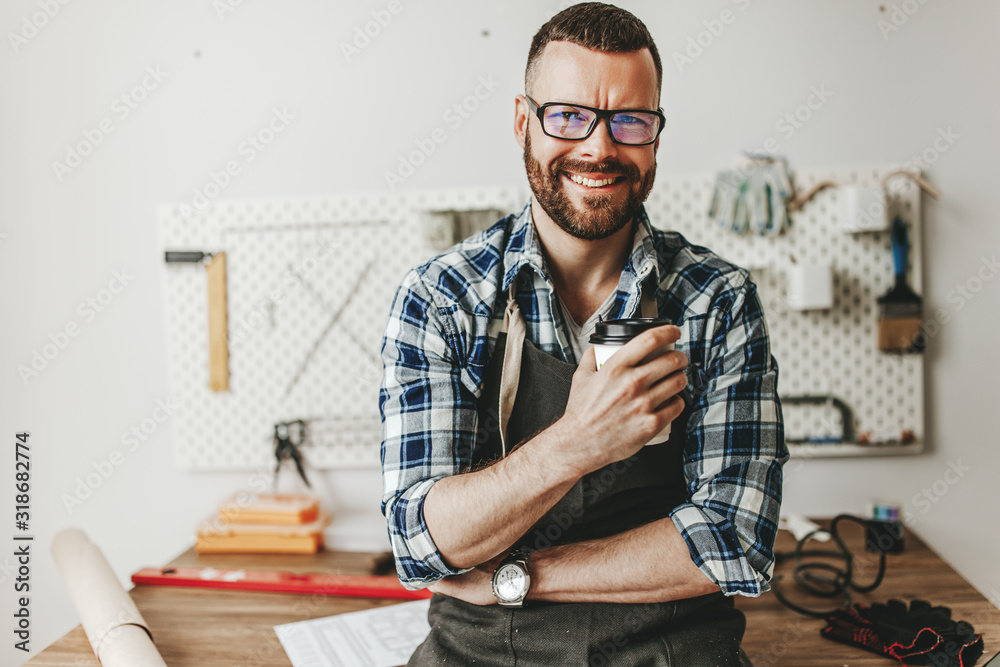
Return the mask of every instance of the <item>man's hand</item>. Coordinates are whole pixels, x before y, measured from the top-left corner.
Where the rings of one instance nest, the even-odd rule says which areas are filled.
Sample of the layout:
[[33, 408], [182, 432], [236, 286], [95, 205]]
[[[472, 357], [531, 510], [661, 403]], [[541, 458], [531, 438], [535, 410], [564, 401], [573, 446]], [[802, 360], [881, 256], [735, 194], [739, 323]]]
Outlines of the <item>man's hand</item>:
[[646, 361], [657, 350], [680, 339], [680, 329], [672, 324], [645, 331], [631, 340], [613, 355], [598, 372], [593, 345], [586, 351], [574, 375], [565, 414], [553, 427], [565, 433], [574, 446], [565, 453], [576, 461], [581, 476], [632, 455], [683, 412], [683, 401], [677, 394], [688, 384], [683, 370], [688, 364], [688, 358], [681, 352], [671, 351]]
[[461, 575], [443, 578], [427, 588], [433, 592], [456, 598], [468, 603], [482, 606], [498, 604], [492, 590], [492, 577], [496, 568], [503, 559], [502, 555], [478, 566], [472, 570]]
[[671, 324], [646, 331], [618, 350], [598, 373], [593, 348], [588, 350], [574, 376], [566, 411], [555, 423], [519, 446], [510, 455], [480, 470], [441, 478], [430, 488], [424, 503], [424, 519], [438, 549], [450, 567], [464, 570], [509, 549], [586, 474], [632, 455], [683, 412], [683, 400], [675, 395], [687, 385], [683, 371], [688, 359], [679, 352], [653, 355], [662, 347], [678, 340], [681, 331]]

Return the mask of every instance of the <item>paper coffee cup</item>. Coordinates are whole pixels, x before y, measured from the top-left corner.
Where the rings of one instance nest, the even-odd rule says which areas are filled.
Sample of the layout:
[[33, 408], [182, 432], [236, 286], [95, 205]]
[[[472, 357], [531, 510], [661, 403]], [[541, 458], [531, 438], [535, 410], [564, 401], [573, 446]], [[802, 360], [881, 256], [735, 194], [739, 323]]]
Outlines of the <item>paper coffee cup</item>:
[[[599, 371], [615, 352], [636, 336], [649, 329], [671, 324], [672, 321], [665, 319], [641, 318], [610, 320], [598, 323], [589, 340], [594, 347], [597, 367]], [[668, 440], [671, 430], [669, 423], [665, 428], [645, 444], [648, 445], [660, 444]], [[674, 343], [658, 348], [641, 362], [645, 363], [674, 349]]]

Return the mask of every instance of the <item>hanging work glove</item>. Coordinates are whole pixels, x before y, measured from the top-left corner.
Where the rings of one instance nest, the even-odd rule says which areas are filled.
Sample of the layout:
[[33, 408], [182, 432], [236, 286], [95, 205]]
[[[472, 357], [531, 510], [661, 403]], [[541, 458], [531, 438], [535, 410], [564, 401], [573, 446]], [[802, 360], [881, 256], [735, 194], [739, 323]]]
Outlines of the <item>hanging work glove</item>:
[[782, 233], [789, 225], [787, 205], [791, 195], [791, 185], [783, 161], [775, 161], [769, 163], [756, 165], [748, 172], [747, 185], [742, 195], [748, 215], [748, 227], [761, 236], [773, 236]]
[[913, 600], [908, 608], [904, 602], [890, 599], [886, 604], [856, 605], [848, 609], [837, 611], [827, 616], [827, 625], [820, 633], [829, 639], [856, 646], [894, 658], [909, 665], [931, 665], [935, 667], [972, 667], [983, 652], [982, 636], [975, 633], [970, 623], [952, 621], [950, 609], [942, 606], [932, 607], [927, 601]]
[[762, 236], [778, 235], [789, 226], [787, 207], [791, 194], [791, 184], [787, 174], [784, 161], [775, 161], [746, 165], [738, 169], [720, 172], [717, 176], [708, 216], [721, 228], [742, 235], [752, 230]]
[[767, 203], [767, 220], [765, 224], [756, 228], [760, 235], [774, 235], [781, 234], [790, 224], [787, 207], [792, 194], [792, 186], [786, 170], [785, 161], [776, 161], [762, 168], [761, 178], [764, 184], [762, 196]]
[[768, 173], [767, 166], [758, 165], [748, 168], [746, 182], [737, 205], [737, 217], [742, 219], [741, 234], [752, 230], [763, 236], [771, 221], [770, 200], [768, 193]]
[[[741, 195], [747, 186], [745, 172], [733, 170], [734, 171], [724, 171], [717, 174], [708, 215], [711, 220], [720, 228], [740, 234], [746, 231], [737, 226], [737, 207], [741, 199]], [[741, 210], [740, 215], [740, 225], [745, 225], [745, 215]]]

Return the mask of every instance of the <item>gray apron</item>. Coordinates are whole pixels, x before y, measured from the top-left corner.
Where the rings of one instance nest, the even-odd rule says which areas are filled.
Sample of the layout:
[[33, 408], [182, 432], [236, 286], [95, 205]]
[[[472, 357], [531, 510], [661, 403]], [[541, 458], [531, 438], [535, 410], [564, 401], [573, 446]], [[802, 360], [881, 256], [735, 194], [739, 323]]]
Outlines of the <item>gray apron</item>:
[[[439, 593], [432, 596], [428, 618], [432, 630], [407, 663], [409, 667], [448, 665], [499, 667], [563, 665], [598, 667], [606, 665], [623, 666], [739, 667], [751, 664], [739, 647], [745, 628], [745, 618], [721, 592], [677, 601], [646, 604], [616, 603], [558, 603], [528, 600], [522, 608], [474, 605]], [[516, 544], [530, 550], [610, 536], [668, 516], [672, 509], [687, 500], [682, 451], [690, 409], [689, 405], [673, 423], [669, 442], [642, 448], [637, 454], [584, 476]], [[524, 322], [511, 288], [502, 329], [488, 367], [478, 407], [479, 425], [472, 460], [472, 470], [488, 465], [554, 422], [563, 414], [576, 366], [544, 353], [526, 339]], [[651, 288], [645, 291], [650, 295], [641, 299], [644, 317], [658, 316]]]

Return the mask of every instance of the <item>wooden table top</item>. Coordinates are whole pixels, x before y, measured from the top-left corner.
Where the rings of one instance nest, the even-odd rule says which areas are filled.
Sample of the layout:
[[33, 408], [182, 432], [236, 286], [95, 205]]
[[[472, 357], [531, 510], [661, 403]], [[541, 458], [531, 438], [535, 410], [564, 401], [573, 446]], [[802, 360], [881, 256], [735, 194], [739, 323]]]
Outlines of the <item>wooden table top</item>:
[[[157, 648], [170, 667], [267, 666], [291, 665], [272, 628], [276, 625], [393, 604], [397, 601], [274, 593], [151, 586], [136, 586], [129, 592], [153, 632]], [[757, 667], [867, 666], [882, 667], [893, 663], [883, 657], [820, 637], [819, 633], [824, 621], [795, 614], [783, 607], [771, 592], [755, 600], [738, 596], [736, 605], [747, 614], [747, 631], [742, 645]], [[905, 600], [920, 598], [952, 607], [953, 617], [968, 621], [984, 636], [986, 651], [979, 664], [1000, 649], [1000, 612], [918, 538], [908, 531], [905, 554], [890, 554], [884, 583], [870, 595], [856, 595], [856, 602], [882, 601], [893, 597]], [[326, 551], [311, 556], [225, 555], [198, 555], [191, 548], [168, 564], [174, 566], [284, 570], [298, 573], [371, 574], [375, 561], [375, 554]], [[80, 625], [27, 662], [31, 666], [100, 667]], [[867, 583], [876, 571], [877, 560], [863, 555], [861, 529], [852, 524], [843, 527], [845, 541], [858, 555], [859, 579]], [[801, 596], [789, 574], [781, 589], [791, 600], [821, 609], [829, 601]], [[779, 531], [776, 551], [791, 551], [795, 539], [785, 531]], [[793, 563], [781, 563], [775, 574], [790, 573]]]
[[[975, 589], [911, 531], [907, 530], [905, 536], [905, 552], [888, 555], [885, 577], [879, 587], [869, 594], [852, 593], [854, 603], [883, 602], [892, 598], [903, 600], [923, 599], [952, 609], [952, 618], [969, 622], [984, 638], [985, 652], [977, 664], [981, 665], [1000, 649], [1000, 611]], [[885, 666], [899, 663], [891, 659], [821, 637], [820, 632], [826, 621], [797, 614], [783, 606], [773, 593], [769, 592], [758, 598], [737, 597], [736, 604], [747, 616], [747, 627], [742, 646], [756, 667], [840, 667]], [[844, 521], [838, 525], [846, 546], [855, 554], [855, 579], [862, 586], [873, 581], [878, 569], [878, 555], [864, 552], [864, 529], [856, 523]], [[776, 565], [775, 575], [785, 575], [778, 587], [791, 602], [809, 609], [829, 609], [838, 605], [837, 601], [809, 596], [793, 581], [794, 558]], [[795, 539], [788, 531], [780, 530], [776, 539], [775, 552], [792, 552], [795, 546]], [[831, 543], [810, 541], [810, 548], [834, 548]], [[843, 567], [843, 560], [827, 560], [832, 564]], [[827, 528], [830, 520], [816, 520]]]

